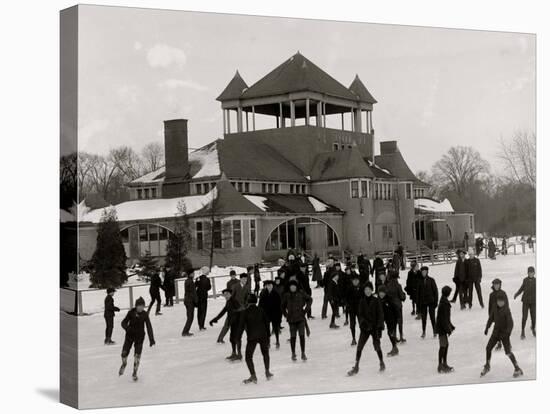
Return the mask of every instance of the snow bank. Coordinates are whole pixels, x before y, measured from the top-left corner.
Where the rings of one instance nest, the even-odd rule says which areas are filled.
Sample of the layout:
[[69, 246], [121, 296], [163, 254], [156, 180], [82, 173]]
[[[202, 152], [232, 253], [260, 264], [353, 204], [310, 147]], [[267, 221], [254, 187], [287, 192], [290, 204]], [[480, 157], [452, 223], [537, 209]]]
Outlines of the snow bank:
[[414, 208], [428, 212], [439, 213], [453, 213], [454, 211], [453, 207], [448, 199], [443, 200], [442, 202], [438, 202], [434, 200], [425, 198], [419, 198], [414, 200]]
[[308, 199], [311, 204], [316, 212], [321, 212], [328, 211], [326, 210], [330, 207], [319, 200], [313, 197], [309, 196]]
[[[202, 195], [197, 195], [167, 199], [158, 199], [136, 200], [126, 202], [113, 206], [116, 210], [118, 221], [124, 221], [157, 219], [173, 217], [177, 213], [179, 203], [182, 201], [186, 209], [186, 214], [193, 214], [208, 205], [211, 201], [217, 197], [217, 191], [215, 187], [209, 193]], [[86, 222], [99, 223], [101, 219], [104, 209], [96, 209], [84, 214], [80, 221]]]
[[266, 197], [251, 195], [244, 195], [245, 199], [246, 198], [255, 205], [263, 211], [267, 211], [268, 208], [265, 203], [267, 201]]

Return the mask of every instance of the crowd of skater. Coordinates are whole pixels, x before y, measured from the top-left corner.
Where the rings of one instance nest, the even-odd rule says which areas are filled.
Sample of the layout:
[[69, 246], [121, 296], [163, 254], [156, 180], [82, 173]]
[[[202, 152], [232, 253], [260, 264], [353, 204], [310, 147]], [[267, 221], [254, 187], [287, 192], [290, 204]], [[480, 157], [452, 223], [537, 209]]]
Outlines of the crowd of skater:
[[[403, 305], [408, 295], [411, 303], [411, 314], [421, 321], [421, 339], [426, 338], [429, 319], [434, 338], [439, 340], [437, 371], [442, 374], [451, 373], [455, 369], [447, 363], [450, 339], [455, 328], [452, 322], [452, 304], [458, 300], [461, 310], [466, 311], [473, 306], [474, 289], [481, 309], [485, 307], [481, 288], [482, 268], [477, 249], [469, 255], [465, 250], [458, 249], [453, 278], [454, 289], [446, 285], [439, 289], [435, 280], [429, 273], [430, 269], [412, 261], [403, 287], [400, 281], [400, 270], [405, 270], [406, 262], [402, 246], [398, 244], [393, 256], [385, 261], [378, 254], [372, 262], [363, 254], [343, 265], [332, 257], [328, 258], [322, 273], [319, 257], [315, 256], [310, 264], [305, 257], [289, 253], [286, 259], [280, 258], [276, 278], [262, 281], [258, 266], [249, 266], [246, 273], [230, 272], [230, 278], [222, 292], [225, 302], [223, 309], [208, 322], [210, 327], [219, 322], [224, 321], [216, 342], [223, 344], [228, 333], [231, 352], [226, 359], [231, 362], [242, 361], [242, 338], [246, 332], [244, 358], [250, 374], [244, 383], [256, 383], [258, 379], [253, 359], [255, 350], [259, 347], [263, 358], [265, 376], [269, 381], [273, 376], [270, 366], [270, 351], [281, 348], [280, 335], [282, 329], [288, 328], [291, 361], [307, 361], [306, 338], [310, 336], [309, 320], [316, 319], [312, 312], [312, 287], [324, 290], [321, 317], [328, 320], [329, 329], [340, 330], [339, 319], [349, 328], [351, 346], [355, 348], [355, 363], [347, 375], [357, 375], [365, 345], [371, 341], [382, 373], [386, 368], [381, 343], [384, 330], [392, 346], [386, 357], [399, 356], [399, 346], [405, 343], [403, 321]], [[156, 303], [156, 315], [161, 315], [161, 290], [165, 290], [166, 306], [173, 306], [173, 293], [170, 286], [173, 282], [164, 268], [151, 279], [150, 290], [151, 300], [147, 309], [144, 299], [140, 297], [122, 321], [125, 337], [121, 355], [122, 359], [119, 375], [124, 374], [130, 351], [134, 346], [134, 360], [132, 376], [136, 381], [146, 331], [150, 346], [156, 345], [149, 314]], [[487, 304], [488, 318], [485, 329], [485, 336], [493, 328], [486, 346], [486, 360], [480, 375], [485, 376], [490, 370], [492, 350], [503, 348], [514, 368], [513, 377], [524, 375], [512, 351], [510, 338], [513, 327], [513, 320], [502, 282], [499, 278], [493, 280]], [[207, 329], [208, 298], [211, 287], [208, 266], [187, 275], [183, 300], [186, 310], [186, 321], [181, 334], [184, 338], [194, 336], [191, 331], [196, 309], [199, 331]], [[521, 339], [525, 339], [525, 328], [530, 315], [532, 336], [536, 336], [536, 280], [534, 267], [527, 268], [527, 275], [513, 298], [521, 297], [523, 305]], [[112, 336], [114, 314], [119, 310], [114, 304], [115, 289], [108, 289], [104, 314], [106, 322], [105, 345], [113, 345]]]

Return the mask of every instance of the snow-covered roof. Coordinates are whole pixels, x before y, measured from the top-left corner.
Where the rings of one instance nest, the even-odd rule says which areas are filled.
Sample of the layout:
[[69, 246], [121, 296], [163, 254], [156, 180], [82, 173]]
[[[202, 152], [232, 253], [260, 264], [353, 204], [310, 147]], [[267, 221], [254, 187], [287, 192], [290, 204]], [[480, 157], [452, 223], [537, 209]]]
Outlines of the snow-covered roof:
[[267, 200], [267, 198], [262, 196], [252, 195], [245, 195], [243, 196], [263, 211], [267, 211], [268, 208], [265, 203]]
[[[201, 148], [194, 151], [189, 154], [190, 174], [191, 178], [196, 179], [210, 177], [217, 177], [221, 175], [217, 146], [217, 142], [213, 140], [213, 142]], [[165, 167], [163, 166], [158, 169], [142, 176], [129, 183], [132, 184], [152, 184], [161, 182], [164, 180], [165, 172]]]
[[311, 204], [316, 212], [323, 212], [327, 211], [330, 207], [321, 201], [313, 197], [309, 196], [308, 199], [308, 200]]
[[[217, 198], [217, 189], [213, 188], [209, 193], [201, 195], [196, 195], [166, 199], [157, 199], [135, 200], [121, 203], [113, 207], [115, 208], [117, 215], [118, 221], [128, 221], [157, 219], [173, 217], [177, 214], [179, 202], [183, 202], [187, 215], [192, 214], [200, 210]], [[83, 215], [79, 221], [86, 222], [99, 223], [104, 210], [104, 208], [89, 211]]]
[[426, 198], [416, 198], [414, 202], [415, 209], [421, 210], [425, 212], [436, 213], [454, 213], [454, 210], [448, 198], [440, 202], [432, 199]]

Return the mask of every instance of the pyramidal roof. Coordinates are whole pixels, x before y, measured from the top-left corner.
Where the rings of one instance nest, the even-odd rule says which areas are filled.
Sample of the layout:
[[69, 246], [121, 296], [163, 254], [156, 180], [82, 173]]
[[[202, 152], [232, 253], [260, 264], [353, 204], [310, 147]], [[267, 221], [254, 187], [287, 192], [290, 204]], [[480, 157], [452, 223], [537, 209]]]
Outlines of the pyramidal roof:
[[372, 104], [377, 103], [376, 99], [372, 95], [360, 79], [357, 74], [354, 79], [349, 88], [349, 90], [359, 97], [360, 100], [365, 102], [372, 103]]
[[237, 70], [234, 76], [223, 91], [217, 98], [218, 101], [225, 101], [230, 100], [239, 99], [245, 89], [249, 88], [246, 83], [241, 76]]
[[308, 59], [298, 52], [251, 86], [242, 93], [241, 98], [255, 98], [305, 91], [323, 93], [331, 96], [355, 100], [359, 97]]

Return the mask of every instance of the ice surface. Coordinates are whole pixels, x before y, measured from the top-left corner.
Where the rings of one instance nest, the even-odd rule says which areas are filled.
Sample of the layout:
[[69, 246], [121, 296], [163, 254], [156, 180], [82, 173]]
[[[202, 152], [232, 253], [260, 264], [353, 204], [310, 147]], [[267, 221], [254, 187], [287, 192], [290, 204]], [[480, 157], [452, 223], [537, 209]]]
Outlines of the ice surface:
[[[138, 383], [131, 380], [131, 360], [126, 375], [119, 377], [117, 371], [120, 364], [120, 355], [123, 333], [120, 324], [125, 312], [116, 315], [113, 339], [118, 343], [113, 346], [103, 346], [104, 322], [102, 314], [79, 317], [79, 395], [81, 408], [227, 399], [426, 386], [503, 381], [512, 381], [513, 366], [502, 351], [494, 352], [491, 372], [482, 379], [478, 377], [485, 360], [485, 346], [488, 338], [483, 333], [487, 317], [487, 309], [481, 309], [474, 298], [474, 309], [460, 312], [458, 304], [452, 307], [452, 320], [457, 330], [450, 338], [449, 362], [455, 369], [455, 373], [443, 375], [436, 372], [438, 341], [430, 336], [422, 341], [420, 323], [410, 315], [411, 305], [408, 298], [404, 305], [404, 332], [408, 343], [399, 346], [400, 356], [385, 359], [387, 369], [383, 374], [378, 373], [378, 363], [370, 342], [365, 346], [359, 374], [353, 378], [345, 375], [354, 362], [355, 348], [350, 346], [350, 332], [341, 319], [336, 322], [342, 326], [339, 330], [329, 330], [328, 320], [321, 320], [322, 289], [313, 289], [313, 315], [317, 318], [309, 322], [312, 334], [307, 340], [306, 349], [309, 360], [305, 362], [291, 362], [287, 328], [283, 331], [280, 350], [271, 349], [271, 367], [275, 377], [269, 382], [265, 381], [260, 353], [256, 350], [255, 363], [259, 380], [257, 385], [243, 385], [241, 381], [249, 376], [244, 362], [231, 363], [224, 361], [230, 350], [229, 344], [215, 344], [222, 322], [204, 332], [199, 332], [195, 321], [192, 328], [195, 337], [184, 338], [180, 336], [185, 320], [185, 308], [181, 303], [172, 308], [163, 308], [163, 316], [151, 316], [157, 345], [151, 349], [146, 340], [141, 362]], [[535, 379], [536, 342], [529, 332], [526, 340], [520, 341], [521, 311], [520, 298], [513, 300], [512, 296], [519, 287], [529, 265], [535, 265], [535, 254], [500, 256], [494, 261], [482, 259], [483, 275], [482, 285], [485, 301], [488, 297], [491, 280], [497, 276], [503, 280], [503, 287], [510, 299], [515, 326], [512, 335], [513, 350], [525, 374], [523, 379]], [[453, 264], [431, 266], [430, 273], [434, 276], [440, 289], [445, 284], [454, 287], [452, 280]], [[223, 298], [209, 300], [208, 321], [223, 307]], [[384, 353], [390, 351], [390, 344], [385, 331], [381, 342]], [[405, 282], [407, 272], [401, 272], [401, 284]], [[73, 318], [63, 313], [64, 318]]]

